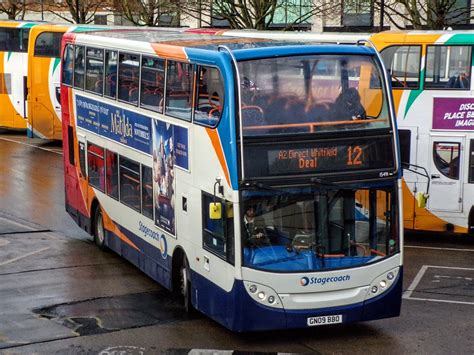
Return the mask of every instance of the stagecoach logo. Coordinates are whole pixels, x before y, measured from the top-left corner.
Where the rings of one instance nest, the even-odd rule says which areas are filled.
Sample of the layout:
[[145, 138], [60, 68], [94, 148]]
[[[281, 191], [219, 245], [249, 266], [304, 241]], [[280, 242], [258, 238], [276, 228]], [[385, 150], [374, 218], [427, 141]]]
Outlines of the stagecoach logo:
[[133, 135], [132, 124], [129, 123], [129, 119], [128, 117], [124, 117], [119, 113], [121, 112], [117, 112], [115, 113], [111, 113], [111, 131], [116, 134], [121, 136], [123, 140], [124, 139], [128, 137], [133, 137]]
[[167, 250], [168, 252], [167, 242], [166, 238], [164, 234], [160, 234], [146, 226], [140, 221], [139, 224], [139, 230], [144, 234], [145, 238], [150, 238], [158, 242], [159, 244], [159, 249], [162, 257], [165, 259], [167, 258]]
[[300, 282], [301, 286], [316, 285], [320, 285], [322, 286], [329, 283], [333, 283], [340, 282], [349, 281], [350, 279], [350, 275], [340, 275], [342, 276], [324, 277], [301, 277]]

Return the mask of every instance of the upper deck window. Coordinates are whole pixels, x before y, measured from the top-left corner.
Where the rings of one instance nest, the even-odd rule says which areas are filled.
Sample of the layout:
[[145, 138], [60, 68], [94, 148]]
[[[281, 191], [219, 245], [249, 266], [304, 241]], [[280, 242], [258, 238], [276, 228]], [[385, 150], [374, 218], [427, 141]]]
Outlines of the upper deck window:
[[28, 48], [28, 44], [29, 34], [30, 29], [24, 28], [0, 28], [0, 51], [11, 52], [27, 52]]
[[421, 52], [421, 46], [391, 46], [384, 49], [381, 54], [385, 65], [391, 76], [392, 86], [393, 88], [408, 89], [417, 89], [419, 86], [420, 64]]
[[63, 33], [61, 32], [42, 32], [37, 38], [35, 42], [35, 46], [34, 53], [35, 56], [40, 57], [59, 58], [61, 50], [61, 44]]
[[197, 91], [197, 96], [195, 104], [195, 114], [194, 121], [208, 126], [215, 127], [219, 121], [223, 107], [224, 97], [224, 86], [222, 76], [217, 68], [209, 67], [198, 67], [197, 82], [196, 81]]
[[103, 81], [104, 59], [104, 52], [102, 49], [92, 48], [87, 48], [86, 55], [86, 69], [85, 90], [93, 92], [102, 95], [103, 91]]
[[362, 129], [385, 128], [390, 126], [386, 94], [382, 84], [382, 73], [380, 67], [375, 64], [373, 57], [356, 55], [314, 55], [312, 56], [295, 56], [283, 58], [271, 58], [241, 62], [239, 64], [241, 87], [242, 122], [244, 135], [265, 135], [321, 132]]
[[142, 59], [141, 78], [141, 94], [140, 105], [145, 108], [162, 113], [163, 109], [164, 86], [165, 74], [164, 65], [165, 61], [162, 59], [144, 56]]
[[166, 101], [165, 113], [171, 116], [183, 119], [189, 121], [191, 120], [192, 96], [193, 74], [193, 67], [191, 64], [172, 61], [168, 61], [167, 70]]
[[72, 84], [73, 72], [73, 63], [74, 49], [73, 45], [69, 44], [65, 47], [62, 66], [62, 83], [65, 85], [71, 86]]
[[427, 46], [425, 88], [427, 89], [470, 90], [471, 51], [471, 46]]
[[82, 46], [76, 46], [75, 48], [74, 65], [74, 87], [76, 88], [83, 89], [84, 87], [84, 76], [85, 62], [84, 47]]
[[135, 54], [119, 53], [119, 74], [118, 95], [118, 99], [124, 101], [137, 105], [138, 103], [139, 77], [140, 60], [140, 56]]

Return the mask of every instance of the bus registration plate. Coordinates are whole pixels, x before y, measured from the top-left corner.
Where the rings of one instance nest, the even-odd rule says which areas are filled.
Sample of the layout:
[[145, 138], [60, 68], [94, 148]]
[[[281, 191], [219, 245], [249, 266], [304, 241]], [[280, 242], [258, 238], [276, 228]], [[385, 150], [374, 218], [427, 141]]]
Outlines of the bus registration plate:
[[322, 325], [335, 324], [342, 323], [342, 315], [338, 314], [340, 315], [332, 315], [315, 317], [311, 317], [307, 318], [307, 325], [310, 326], [317, 326]]

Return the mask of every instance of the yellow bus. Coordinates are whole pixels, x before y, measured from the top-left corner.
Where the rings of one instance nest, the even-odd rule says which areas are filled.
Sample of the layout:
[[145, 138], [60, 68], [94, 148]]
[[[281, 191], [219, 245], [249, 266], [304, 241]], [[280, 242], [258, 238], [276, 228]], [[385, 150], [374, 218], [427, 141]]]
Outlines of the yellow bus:
[[47, 139], [58, 140], [62, 140], [61, 125], [60, 82], [60, 51], [62, 38], [65, 32], [77, 32], [86, 31], [90, 29], [98, 30], [98, 27], [86, 26], [80, 26], [64, 24], [40, 24], [31, 29], [28, 51], [28, 77], [27, 81], [28, 91], [28, 113], [27, 120], [29, 136], [33, 136]]
[[[379, 50], [392, 79], [392, 91], [397, 114], [397, 120], [401, 142], [402, 163], [412, 168], [404, 172], [404, 224], [407, 229], [431, 231], [443, 231], [472, 234], [474, 230], [474, 140], [474, 129], [473, 64], [472, 51], [474, 44], [474, 31], [413, 31], [409, 32], [393, 31], [372, 35], [371, 40]], [[425, 206], [417, 204], [416, 195], [426, 191], [429, 183], [429, 197]], [[424, 176], [420, 176], [421, 168], [425, 169]]]
[[26, 96], [26, 87], [28, 52], [28, 42], [31, 30], [37, 24], [33, 22], [10, 21], [0, 21], [0, 128], [13, 129], [27, 129], [27, 124], [26, 117], [28, 110]]

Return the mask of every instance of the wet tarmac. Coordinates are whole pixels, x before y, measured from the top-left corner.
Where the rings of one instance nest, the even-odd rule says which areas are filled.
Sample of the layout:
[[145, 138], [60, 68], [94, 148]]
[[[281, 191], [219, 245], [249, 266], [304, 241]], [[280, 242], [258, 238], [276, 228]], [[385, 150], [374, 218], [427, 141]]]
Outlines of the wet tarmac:
[[96, 248], [87, 234], [81, 231], [65, 212], [60, 147], [11, 135], [0, 135], [0, 354], [68, 353], [75, 354], [166, 354], [256, 352], [268, 353], [357, 354], [463, 354], [474, 353], [474, 338], [471, 334], [474, 326], [474, 241], [466, 238], [425, 235], [409, 235], [405, 252], [405, 290], [401, 317], [364, 323], [298, 330], [242, 334], [232, 333], [200, 314], [185, 316], [177, 299], [134, 267], [111, 252], [103, 252]]

